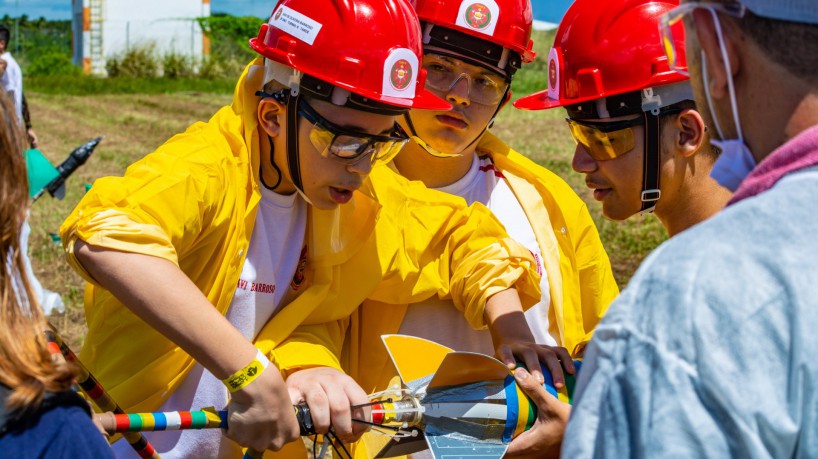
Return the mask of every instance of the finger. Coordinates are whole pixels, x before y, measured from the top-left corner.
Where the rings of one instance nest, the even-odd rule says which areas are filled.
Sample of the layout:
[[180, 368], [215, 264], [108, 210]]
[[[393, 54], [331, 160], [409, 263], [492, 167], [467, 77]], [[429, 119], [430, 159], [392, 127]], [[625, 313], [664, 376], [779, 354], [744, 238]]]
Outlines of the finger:
[[500, 361], [507, 365], [509, 369], [514, 369], [516, 366], [516, 362], [512, 351], [510, 347], [503, 343], [497, 351], [497, 356]]
[[303, 394], [298, 388], [294, 387], [286, 387], [292, 404], [296, 405], [306, 402]]
[[320, 434], [325, 434], [328, 430], [331, 424], [331, 418], [329, 402], [327, 395], [319, 385], [305, 391], [305, 400], [309, 407], [315, 431]]
[[556, 353], [559, 360], [561, 361], [563, 369], [570, 374], [575, 374], [575, 368], [572, 357], [568, 351], [563, 347], [552, 347], [551, 349]]
[[530, 347], [524, 347], [520, 353], [522, 354], [522, 360], [524, 361], [529, 373], [541, 384], [545, 382], [544, 376], [542, 373], [538, 351]]
[[324, 390], [328, 398], [330, 414], [330, 420], [332, 428], [336, 436], [347, 444], [353, 437], [352, 428], [350, 401], [343, 387], [337, 380], [332, 380], [323, 385]]
[[565, 381], [562, 367], [555, 353], [550, 348], [544, 347], [540, 347], [538, 350], [540, 360], [545, 366], [551, 375], [555, 388], [559, 388], [563, 387]]
[[[351, 380], [349, 380], [345, 387], [346, 393], [353, 406], [367, 404], [369, 399], [366, 393], [358, 384]], [[352, 410], [351, 415], [353, 419], [358, 419], [367, 421], [371, 419], [371, 407], [367, 405], [363, 407]], [[359, 438], [371, 427], [366, 424], [358, 422], [352, 422], [353, 436], [355, 441]]]

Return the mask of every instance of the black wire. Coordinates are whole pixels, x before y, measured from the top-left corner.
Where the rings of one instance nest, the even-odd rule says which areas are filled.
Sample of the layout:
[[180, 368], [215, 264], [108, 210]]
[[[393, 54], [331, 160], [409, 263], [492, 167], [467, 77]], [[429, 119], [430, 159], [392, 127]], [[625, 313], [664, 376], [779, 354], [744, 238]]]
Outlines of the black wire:
[[393, 400], [390, 398], [385, 400], [379, 401], [373, 401], [368, 403], [357, 405], [355, 405], [351, 406], [351, 409], [357, 409], [365, 407], [372, 406], [383, 403], [393, 403]]
[[372, 426], [390, 430], [399, 431], [401, 427], [393, 426], [385, 426], [371, 422], [359, 419], [353, 418], [352, 417], [352, 421]]

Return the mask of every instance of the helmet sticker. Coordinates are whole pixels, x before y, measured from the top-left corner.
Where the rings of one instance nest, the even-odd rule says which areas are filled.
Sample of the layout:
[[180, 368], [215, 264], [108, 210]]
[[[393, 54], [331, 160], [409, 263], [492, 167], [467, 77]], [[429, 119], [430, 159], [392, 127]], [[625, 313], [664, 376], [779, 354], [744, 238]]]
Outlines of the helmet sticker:
[[560, 53], [557, 48], [552, 48], [549, 54], [548, 63], [548, 97], [553, 100], [559, 100], [560, 98], [561, 59]]
[[495, 30], [500, 12], [497, 3], [493, 0], [464, 0], [461, 4], [457, 19], [455, 24], [461, 27], [479, 32], [492, 36]]
[[408, 61], [401, 59], [393, 64], [390, 76], [390, 81], [394, 89], [401, 91], [407, 88], [412, 78], [412, 68]]
[[416, 54], [410, 50], [405, 48], [399, 48], [392, 51], [384, 62], [383, 75], [383, 84], [382, 95], [406, 99], [414, 99], [418, 72], [418, 58]]
[[281, 5], [276, 10], [269, 21], [270, 25], [277, 28], [294, 37], [299, 39], [308, 44], [312, 45], [323, 25], [316, 21], [288, 7]]

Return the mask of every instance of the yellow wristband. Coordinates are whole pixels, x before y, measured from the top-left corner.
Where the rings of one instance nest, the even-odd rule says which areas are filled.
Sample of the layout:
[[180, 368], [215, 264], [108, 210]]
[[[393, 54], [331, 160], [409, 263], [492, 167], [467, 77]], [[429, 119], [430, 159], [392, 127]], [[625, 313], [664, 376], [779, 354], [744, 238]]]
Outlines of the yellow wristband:
[[256, 358], [248, 365], [222, 381], [227, 387], [229, 392], [233, 393], [243, 389], [251, 383], [266, 369], [270, 362], [264, 354], [259, 350], [257, 350]]

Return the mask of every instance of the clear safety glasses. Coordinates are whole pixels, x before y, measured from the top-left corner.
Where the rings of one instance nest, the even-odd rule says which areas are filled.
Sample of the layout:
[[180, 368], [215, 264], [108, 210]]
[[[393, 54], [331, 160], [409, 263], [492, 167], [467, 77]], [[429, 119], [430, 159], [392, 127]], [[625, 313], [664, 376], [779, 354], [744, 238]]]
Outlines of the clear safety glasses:
[[475, 75], [468, 73], [460, 66], [451, 60], [441, 56], [433, 55], [426, 55], [423, 60], [423, 67], [427, 70], [426, 87], [447, 93], [453, 89], [458, 82], [465, 78], [467, 82], [469, 100], [476, 103], [486, 105], [498, 104], [505, 94], [507, 83], [505, 78], [487, 70]]
[[352, 131], [335, 125], [320, 115], [303, 98], [299, 102], [298, 114], [308, 121], [313, 124], [309, 137], [312, 144], [324, 158], [331, 154], [335, 158], [350, 165], [356, 164], [364, 158], [369, 157], [373, 163], [377, 161], [389, 162], [399, 153], [404, 144], [409, 140], [408, 136], [396, 122], [393, 131], [386, 135], [374, 135]]
[[746, 7], [738, 2], [719, 3], [701, 2], [687, 2], [669, 11], [661, 16], [660, 21], [660, 28], [662, 44], [668, 58], [668, 62], [671, 69], [679, 73], [687, 76], [688, 72], [683, 64], [683, 60], [679, 50], [676, 49], [676, 39], [683, 43], [685, 31], [683, 19], [685, 15], [692, 12], [697, 9], [707, 9], [711, 14], [714, 21], [718, 24], [717, 11], [738, 18], [743, 17], [746, 11]]

